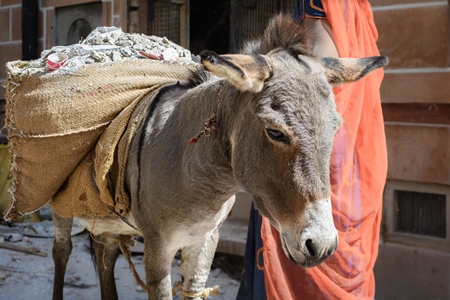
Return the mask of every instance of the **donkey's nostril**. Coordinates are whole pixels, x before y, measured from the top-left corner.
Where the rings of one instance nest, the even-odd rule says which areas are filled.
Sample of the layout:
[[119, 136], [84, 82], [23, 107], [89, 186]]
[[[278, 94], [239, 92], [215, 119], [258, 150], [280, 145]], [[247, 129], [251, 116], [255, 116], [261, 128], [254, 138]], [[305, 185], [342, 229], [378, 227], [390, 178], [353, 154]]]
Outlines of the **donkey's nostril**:
[[310, 256], [310, 257], [314, 257], [316, 254], [313, 244], [313, 241], [311, 239], [307, 239], [309, 240], [306, 240], [305, 244], [308, 252]]

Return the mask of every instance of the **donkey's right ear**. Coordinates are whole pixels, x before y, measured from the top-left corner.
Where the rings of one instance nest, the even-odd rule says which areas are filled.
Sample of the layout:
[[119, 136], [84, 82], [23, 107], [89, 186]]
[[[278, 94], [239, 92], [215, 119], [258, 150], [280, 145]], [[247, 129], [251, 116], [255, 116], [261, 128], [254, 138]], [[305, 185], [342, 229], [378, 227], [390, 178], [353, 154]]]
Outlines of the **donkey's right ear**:
[[263, 89], [264, 81], [272, 75], [272, 66], [269, 58], [263, 55], [253, 54], [255, 55], [219, 55], [212, 51], [202, 51], [200, 55], [202, 65], [210, 72], [217, 76], [225, 79], [240, 91], [249, 91], [254, 93], [258, 93]]
[[374, 57], [358, 58], [337, 58], [325, 57], [319, 59], [323, 66], [325, 70], [325, 74], [330, 84], [334, 85], [346, 82], [356, 81], [360, 79], [368, 74], [374, 70], [387, 65], [388, 63], [388, 58], [384, 56], [372, 56]]

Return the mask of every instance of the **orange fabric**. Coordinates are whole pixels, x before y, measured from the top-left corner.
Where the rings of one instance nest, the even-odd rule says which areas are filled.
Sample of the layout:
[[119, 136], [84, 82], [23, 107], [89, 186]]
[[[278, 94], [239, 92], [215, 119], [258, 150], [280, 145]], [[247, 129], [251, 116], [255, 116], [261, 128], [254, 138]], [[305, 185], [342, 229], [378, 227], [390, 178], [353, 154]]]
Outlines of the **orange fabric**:
[[[375, 284], [373, 269], [378, 252], [379, 234], [382, 210], [382, 195], [387, 173], [387, 156], [384, 129], [379, 90], [383, 74], [383, 70], [377, 70], [358, 82], [345, 84], [335, 91], [337, 108], [345, 121], [336, 135], [331, 160], [330, 174], [331, 180], [333, 214], [335, 225], [339, 233], [339, 248], [333, 255], [317, 267], [307, 269], [291, 264], [281, 248], [278, 232], [272, 227], [267, 219], [263, 218], [261, 233], [264, 244], [265, 284], [268, 299], [278, 299], [282, 300], [297, 299], [313, 300], [318, 299], [373, 299], [375, 294]], [[377, 34], [370, 5], [366, 0], [322, 0], [323, 5], [334, 34], [336, 44], [340, 57], [362, 57], [379, 55], [376, 45]]]

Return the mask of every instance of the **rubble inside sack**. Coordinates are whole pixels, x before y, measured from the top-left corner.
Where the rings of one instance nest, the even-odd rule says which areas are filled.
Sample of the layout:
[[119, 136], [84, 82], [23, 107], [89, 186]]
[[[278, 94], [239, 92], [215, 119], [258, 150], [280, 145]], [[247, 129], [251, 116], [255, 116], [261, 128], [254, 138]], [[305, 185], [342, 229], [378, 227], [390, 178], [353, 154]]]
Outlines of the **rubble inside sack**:
[[80, 67], [94, 63], [107, 63], [121, 61], [125, 59], [153, 59], [183, 65], [195, 64], [190, 51], [169, 40], [165, 37], [151, 36], [133, 33], [124, 33], [119, 27], [107, 27], [106, 26], [96, 28], [83, 40], [76, 44], [65, 46], [55, 46], [50, 49], [42, 51], [40, 58], [32, 61], [23, 61], [19, 60], [8, 63], [8, 68], [12, 75], [30, 75], [35, 73], [48, 71], [47, 58], [54, 53], [62, 53], [66, 54], [68, 58], [64, 65], [60, 69], [61, 71], [74, 72]]

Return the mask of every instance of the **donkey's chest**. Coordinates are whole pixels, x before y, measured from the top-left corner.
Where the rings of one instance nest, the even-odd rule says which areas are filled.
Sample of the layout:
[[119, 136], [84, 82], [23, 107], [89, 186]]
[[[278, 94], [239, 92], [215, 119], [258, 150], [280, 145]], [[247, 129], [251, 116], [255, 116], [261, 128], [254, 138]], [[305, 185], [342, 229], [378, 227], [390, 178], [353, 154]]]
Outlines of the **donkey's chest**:
[[166, 238], [166, 242], [174, 249], [183, 248], [195, 244], [202, 244], [212, 236], [226, 218], [230, 211], [235, 201], [235, 196], [232, 196], [229, 200], [224, 203], [219, 211], [212, 212], [204, 211], [194, 214], [185, 215], [182, 219], [178, 218], [163, 228], [161, 230]]
[[[164, 228], [160, 228], [160, 234], [163, 233], [167, 240], [170, 240], [171, 244], [182, 246], [189, 245], [197, 241], [208, 239], [221, 223], [211, 219], [206, 219], [188, 223], [178, 222], [169, 224]], [[134, 228], [124, 221], [118, 218], [95, 218], [83, 216], [78, 218], [82, 224], [86, 227], [87, 230], [95, 235], [106, 233], [126, 235], [141, 236], [143, 235], [141, 231]]]
[[235, 195], [224, 203], [219, 211], [214, 213], [209, 213], [205, 212], [193, 215], [187, 215], [182, 218], [168, 218], [165, 223], [158, 226], [152, 226], [151, 232], [146, 232], [146, 228], [139, 229], [131, 212], [126, 216], [125, 221], [115, 216], [102, 218], [86, 216], [77, 217], [85, 226], [87, 230], [96, 235], [106, 233], [139, 236], [151, 236], [153, 233], [159, 236], [163, 236], [170, 248], [177, 249], [203, 242], [211, 237], [228, 215], [235, 201]]

